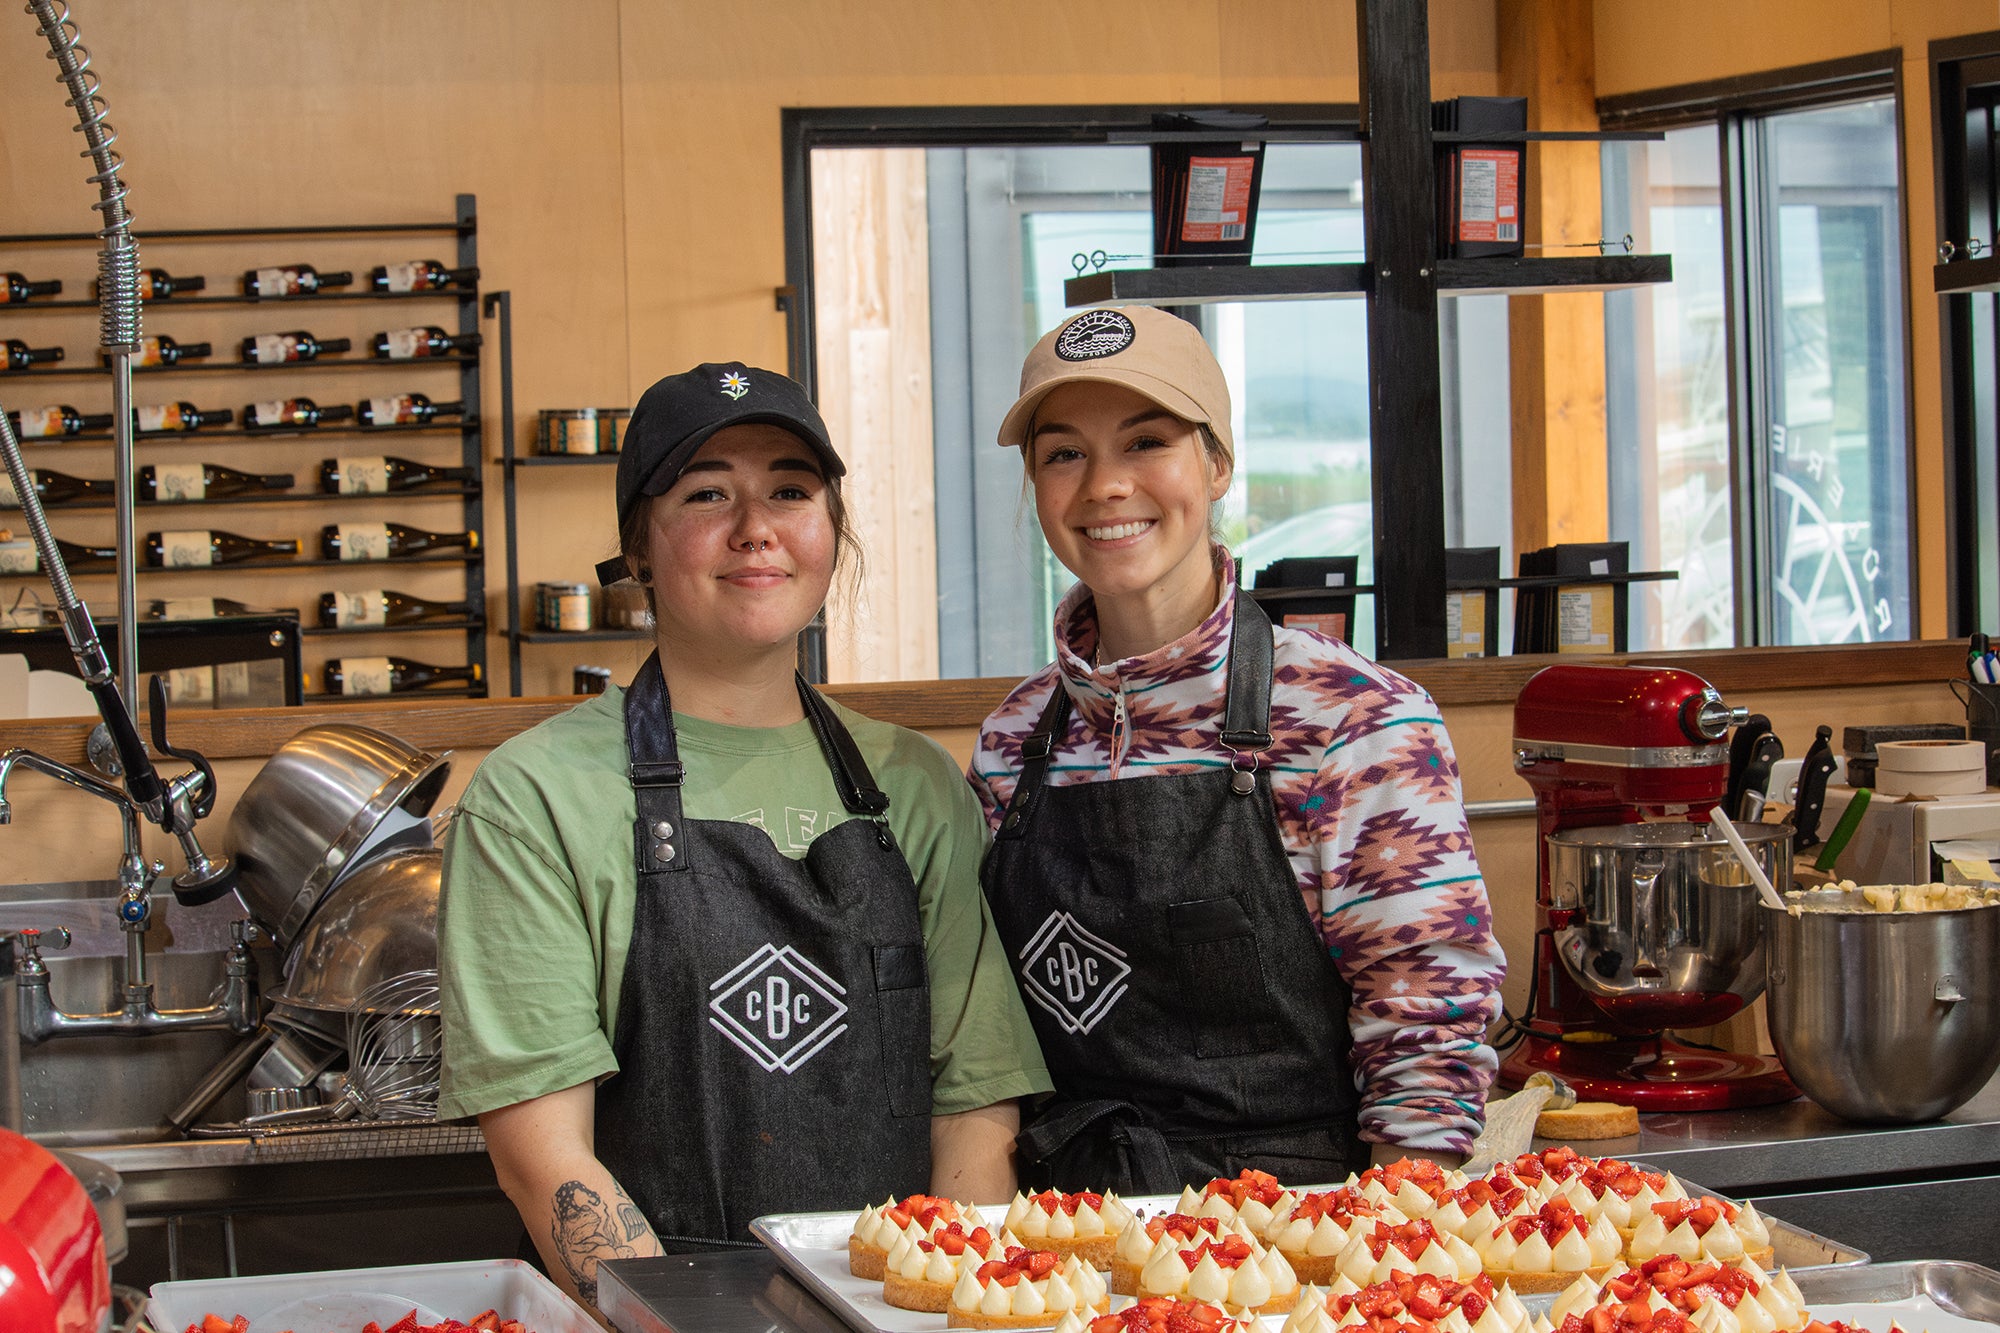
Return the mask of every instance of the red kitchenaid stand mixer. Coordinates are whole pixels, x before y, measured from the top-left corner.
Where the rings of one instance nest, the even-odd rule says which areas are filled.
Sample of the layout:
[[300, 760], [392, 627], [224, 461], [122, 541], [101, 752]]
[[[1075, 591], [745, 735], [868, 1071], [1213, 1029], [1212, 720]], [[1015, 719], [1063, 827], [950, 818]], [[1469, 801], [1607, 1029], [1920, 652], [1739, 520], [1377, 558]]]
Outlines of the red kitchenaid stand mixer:
[[[1800, 1095], [1774, 1057], [1693, 1046], [1664, 1035], [1665, 1028], [1712, 1026], [1739, 1011], [1762, 987], [1756, 917], [1731, 916], [1742, 928], [1708, 926], [1711, 945], [1735, 957], [1734, 987], [1724, 981], [1678, 982], [1655, 966], [1638, 968], [1639, 982], [1617, 952], [1591, 953], [1593, 932], [1605, 929], [1602, 905], [1555, 892], [1550, 835], [1591, 828], [1601, 842], [1617, 844], [1620, 827], [1671, 819], [1672, 827], [1632, 831], [1630, 840], [1639, 855], [1656, 831], [1685, 851], [1691, 840], [1706, 857], [1707, 816], [1723, 799], [1729, 773], [1728, 729], [1742, 720], [1700, 676], [1668, 668], [1564, 665], [1545, 668], [1529, 681], [1516, 701], [1514, 720], [1515, 769], [1534, 789], [1538, 810], [1538, 920], [1527, 1033], [1502, 1063], [1500, 1081], [1516, 1088], [1537, 1069], [1556, 1073], [1585, 1098], [1629, 1103], [1645, 1110], [1703, 1110], [1772, 1104]], [[1622, 966], [1625, 991], [1617, 994], [1585, 970], [1594, 966], [1605, 975]], [[1696, 923], [1692, 953], [1700, 964], [1701, 926]], [[1648, 906], [1639, 921], [1651, 931]]]

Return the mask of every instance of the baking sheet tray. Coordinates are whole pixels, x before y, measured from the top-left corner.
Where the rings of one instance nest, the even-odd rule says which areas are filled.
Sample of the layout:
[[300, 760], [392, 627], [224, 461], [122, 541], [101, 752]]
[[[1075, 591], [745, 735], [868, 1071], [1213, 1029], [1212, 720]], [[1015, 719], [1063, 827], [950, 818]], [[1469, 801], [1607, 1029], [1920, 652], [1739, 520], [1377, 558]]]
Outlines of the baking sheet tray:
[[[939, 1333], [944, 1327], [943, 1315], [902, 1310], [885, 1303], [880, 1281], [857, 1278], [848, 1271], [847, 1243], [858, 1208], [849, 1212], [780, 1214], [758, 1218], [749, 1225], [752, 1234], [770, 1248], [782, 1266], [858, 1333]], [[1766, 1215], [1765, 1220], [1772, 1235], [1775, 1260], [1798, 1275], [1829, 1266], [1866, 1265], [1867, 1254]], [[1179, 1196], [1130, 1196], [1124, 1201], [1136, 1211], [1151, 1212], [1170, 1209]], [[1683, 1180], [1690, 1194], [1715, 1194]], [[1264, 1320], [1273, 1331], [1283, 1323], [1282, 1317], [1272, 1316]], [[996, 1218], [1005, 1210], [993, 1209]]]
[[2000, 1273], [1974, 1263], [1953, 1261], [1914, 1261], [1796, 1273], [1795, 1280], [1808, 1307], [1820, 1318], [1847, 1320], [1878, 1333], [1885, 1333], [1892, 1317], [1906, 1330], [1934, 1333], [1989, 1333], [2000, 1324]]

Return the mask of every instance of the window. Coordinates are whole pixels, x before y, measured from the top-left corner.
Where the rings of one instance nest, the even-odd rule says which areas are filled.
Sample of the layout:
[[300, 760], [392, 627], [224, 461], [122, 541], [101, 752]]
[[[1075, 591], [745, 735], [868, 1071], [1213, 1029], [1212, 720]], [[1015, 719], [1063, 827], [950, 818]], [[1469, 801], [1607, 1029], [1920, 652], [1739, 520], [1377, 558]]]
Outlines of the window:
[[1614, 538], [1632, 542], [1635, 568], [1679, 569], [1680, 581], [1649, 585], [1633, 599], [1633, 646], [1676, 650], [1748, 643], [1808, 644], [1908, 638], [1913, 622], [1896, 99], [1870, 97], [1823, 106], [1723, 110], [1705, 123], [1669, 129], [1664, 142], [1610, 142], [1604, 149], [1605, 233], [1634, 235], [1638, 250], [1673, 254], [1676, 280], [1667, 288], [1607, 296], [1607, 388]]
[[[1016, 394], [1021, 361], [1034, 341], [1068, 315], [1062, 284], [1101, 252], [1102, 267], [1150, 266], [1149, 152], [1142, 144], [1000, 144], [814, 147], [810, 152], [812, 366], [815, 394], [851, 464], [850, 504], [868, 547], [868, 573], [851, 604], [831, 610], [828, 661], [832, 680], [1027, 675], [1051, 657], [1053, 609], [1072, 581], [1042, 542], [1016, 453], [994, 444], [995, 427]], [[1237, 467], [1216, 523], [1247, 577], [1282, 556], [1356, 554], [1368, 583], [1374, 538], [1368, 435], [1366, 307], [1356, 300], [1230, 304], [1188, 308], [1222, 363], [1232, 391]], [[1509, 547], [1506, 300], [1479, 296], [1448, 303], [1441, 338], [1447, 394], [1448, 541]], [[1358, 146], [1351, 143], [1278, 143], [1268, 147], [1253, 263], [1359, 259], [1362, 249]], [[935, 505], [935, 530], [927, 541], [912, 540], [914, 491], [902, 478], [920, 473]], [[927, 430], [876, 428], [903, 419], [903, 392], [915, 384], [927, 399]], [[1372, 606], [1358, 603], [1354, 642], [1365, 653], [1373, 647]], [[896, 402], [878, 412], [861, 405], [887, 388]], [[921, 141], [922, 128], [902, 127], [900, 142]]]

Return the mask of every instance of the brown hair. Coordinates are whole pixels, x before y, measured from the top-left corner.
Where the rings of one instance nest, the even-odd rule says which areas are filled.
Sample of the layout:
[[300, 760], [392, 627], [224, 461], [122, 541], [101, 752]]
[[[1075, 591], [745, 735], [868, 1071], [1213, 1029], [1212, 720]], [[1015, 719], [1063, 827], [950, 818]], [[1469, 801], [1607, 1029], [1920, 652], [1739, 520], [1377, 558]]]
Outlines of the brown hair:
[[[822, 476], [828, 514], [836, 535], [835, 570], [850, 594], [858, 587], [865, 561], [864, 554], [844, 499], [839, 478]], [[646, 561], [647, 538], [652, 505], [660, 497], [648, 495], [635, 505], [619, 531], [618, 550], [632, 578], [644, 587], [649, 612], [657, 614], [655, 595]]]

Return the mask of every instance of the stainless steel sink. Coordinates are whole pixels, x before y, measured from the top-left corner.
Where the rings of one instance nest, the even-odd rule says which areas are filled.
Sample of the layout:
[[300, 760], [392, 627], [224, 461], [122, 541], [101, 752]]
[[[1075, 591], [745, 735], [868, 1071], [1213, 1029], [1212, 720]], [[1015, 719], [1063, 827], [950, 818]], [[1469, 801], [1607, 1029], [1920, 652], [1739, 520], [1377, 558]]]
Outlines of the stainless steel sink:
[[[240, 1038], [227, 1031], [176, 1033], [139, 1037], [66, 1037], [31, 1046], [18, 1041], [12, 978], [0, 983], [0, 1049], [20, 1051], [18, 1082], [22, 1132], [51, 1148], [144, 1143], [175, 1137], [164, 1119]], [[63, 926], [71, 932], [72, 944], [61, 952], [45, 952], [53, 998], [64, 1010], [95, 1012], [118, 1008], [123, 981], [125, 942], [114, 913], [118, 887], [108, 880], [57, 884], [0, 886], [0, 932]], [[163, 893], [153, 900], [153, 923], [146, 937], [148, 973], [162, 1009], [204, 1006], [223, 979], [229, 923], [245, 914], [233, 895], [202, 908], [188, 909]], [[211, 1119], [237, 1119], [244, 1113], [244, 1091], [238, 1085], [208, 1112]], [[259, 954], [259, 981], [267, 987], [277, 982], [276, 956], [267, 950]], [[0, 1070], [0, 1105], [11, 1104], [10, 1071]]]

